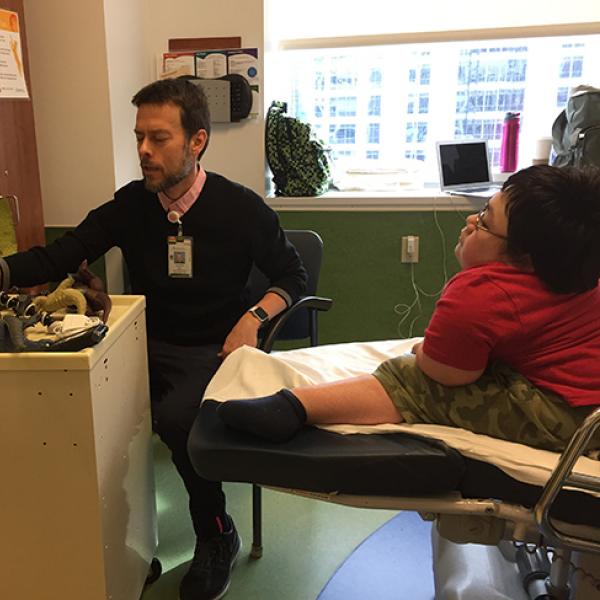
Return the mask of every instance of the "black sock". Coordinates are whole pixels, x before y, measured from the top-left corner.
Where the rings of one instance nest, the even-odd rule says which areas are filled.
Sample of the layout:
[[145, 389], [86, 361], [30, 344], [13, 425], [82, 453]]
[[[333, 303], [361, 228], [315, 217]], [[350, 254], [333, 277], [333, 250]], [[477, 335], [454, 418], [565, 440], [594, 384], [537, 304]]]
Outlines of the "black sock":
[[275, 442], [283, 442], [292, 438], [302, 427], [306, 421], [306, 412], [303, 405], [290, 390], [283, 389], [272, 395], [258, 398], [243, 400], [232, 400], [221, 403], [217, 410], [219, 417], [230, 427], [251, 433], [264, 439]]
[[224, 533], [228, 533], [232, 528], [233, 522], [230, 516], [226, 513], [222, 513], [214, 516], [210, 516], [202, 515], [202, 520], [192, 518], [194, 522], [194, 528], [197, 538], [201, 540], [206, 540], [223, 535]]

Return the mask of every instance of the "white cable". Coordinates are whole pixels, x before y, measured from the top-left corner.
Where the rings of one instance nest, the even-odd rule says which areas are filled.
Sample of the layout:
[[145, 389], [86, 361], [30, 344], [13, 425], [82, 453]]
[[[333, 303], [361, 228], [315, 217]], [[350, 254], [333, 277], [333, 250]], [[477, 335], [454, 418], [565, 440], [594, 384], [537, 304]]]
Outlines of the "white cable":
[[[441, 294], [448, 280], [446, 240], [445, 234], [439, 222], [438, 212], [436, 202], [434, 197], [433, 202], [433, 219], [437, 230], [440, 236], [442, 251], [442, 273], [443, 279], [441, 287], [436, 292], [428, 292], [418, 285], [415, 278], [415, 274], [414, 263], [411, 263], [411, 284], [414, 294], [414, 300], [409, 304], [399, 304], [395, 305], [394, 310], [400, 317], [397, 328], [400, 335], [402, 336], [402, 326], [411, 315], [413, 309], [417, 306], [418, 310], [417, 314], [413, 317], [410, 323], [407, 337], [413, 337], [413, 332], [415, 324], [422, 315], [422, 310], [421, 297], [434, 298], [438, 298]], [[455, 205], [453, 199], [450, 199], [456, 211], [461, 217], [466, 218], [458, 209]]]

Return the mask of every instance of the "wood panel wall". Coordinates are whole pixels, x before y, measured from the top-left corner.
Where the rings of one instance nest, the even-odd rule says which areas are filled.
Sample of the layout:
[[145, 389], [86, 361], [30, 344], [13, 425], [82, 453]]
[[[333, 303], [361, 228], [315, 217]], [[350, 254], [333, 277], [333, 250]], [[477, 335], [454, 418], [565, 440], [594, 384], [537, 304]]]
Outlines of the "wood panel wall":
[[38, 160], [35, 133], [32, 95], [23, 7], [23, 0], [0, 0], [0, 8], [15, 11], [19, 16], [24, 67], [30, 99], [0, 99], [0, 195], [17, 196], [19, 206], [19, 220], [16, 226], [17, 245], [20, 251], [35, 245], [44, 245], [44, 225]]

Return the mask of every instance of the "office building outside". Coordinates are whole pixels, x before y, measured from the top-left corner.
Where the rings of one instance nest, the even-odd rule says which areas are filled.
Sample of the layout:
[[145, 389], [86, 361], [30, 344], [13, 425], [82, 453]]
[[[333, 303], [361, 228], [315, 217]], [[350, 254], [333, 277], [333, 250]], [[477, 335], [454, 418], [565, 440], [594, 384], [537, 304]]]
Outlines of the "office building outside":
[[423, 161], [430, 179], [435, 171], [435, 141], [471, 138], [486, 138], [489, 142], [490, 160], [493, 167], [498, 168], [503, 119], [508, 111], [521, 114], [521, 167], [530, 164], [536, 139], [550, 136], [553, 121], [566, 104], [572, 87], [582, 84], [600, 86], [600, 63], [595, 59], [600, 53], [600, 35], [562, 38], [544, 38], [438, 43], [339, 49], [289, 51], [291, 113], [313, 125], [319, 137], [329, 145], [335, 162], [375, 168], [396, 167], [409, 161]]

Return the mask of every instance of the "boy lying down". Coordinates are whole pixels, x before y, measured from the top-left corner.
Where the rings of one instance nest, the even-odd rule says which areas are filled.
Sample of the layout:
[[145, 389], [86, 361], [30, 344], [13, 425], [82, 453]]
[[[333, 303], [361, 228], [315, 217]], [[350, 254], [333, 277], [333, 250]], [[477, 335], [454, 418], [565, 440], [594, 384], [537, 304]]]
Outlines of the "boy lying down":
[[469, 215], [460, 233], [455, 253], [462, 270], [447, 283], [421, 342], [410, 353], [383, 362], [374, 373], [319, 385], [285, 389], [267, 397], [226, 401], [219, 406], [218, 415], [229, 426], [278, 443], [292, 438], [305, 424], [337, 424], [428, 423], [452, 426], [544, 449], [561, 450], [583, 420], [600, 402], [600, 170], [534, 166], [513, 174], [479, 214]]

